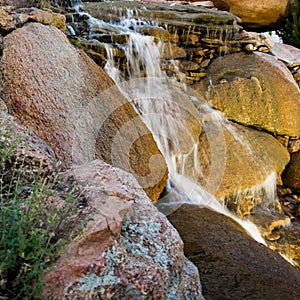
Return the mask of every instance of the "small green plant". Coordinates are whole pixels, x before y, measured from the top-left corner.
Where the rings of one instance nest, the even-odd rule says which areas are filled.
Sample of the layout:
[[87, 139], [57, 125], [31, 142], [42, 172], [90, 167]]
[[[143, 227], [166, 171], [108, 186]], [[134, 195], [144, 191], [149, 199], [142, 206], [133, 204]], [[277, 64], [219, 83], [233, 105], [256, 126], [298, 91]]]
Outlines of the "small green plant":
[[[58, 250], [64, 245], [65, 240], [69, 238], [68, 234], [70, 225], [69, 218], [75, 215], [78, 210], [75, 200], [79, 197], [74, 195], [74, 191], [65, 190], [63, 195], [55, 193], [55, 189], [62, 189], [56, 175], [50, 175], [40, 178], [38, 170], [30, 170], [24, 166], [24, 157], [20, 155], [16, 157], [16, 149], [23, 139], [19, 138], [12, 138], [12, 130], [0, 122], [0, 295], [7, 299], [29, 299], [40, 296], [42, 291], [42, 277], [47, 266], [58, 254]], [[36, 176], [28, 176], [29, 171]]]
[[285, 44], [287, 44], [300, 48], [300, 7], [299, 0], [294, 0], [289, 3], [288, 8], [289, 16], [285, 19], [285, 23], [282, 29], [277, 31], [277, 33], [282, 39]]

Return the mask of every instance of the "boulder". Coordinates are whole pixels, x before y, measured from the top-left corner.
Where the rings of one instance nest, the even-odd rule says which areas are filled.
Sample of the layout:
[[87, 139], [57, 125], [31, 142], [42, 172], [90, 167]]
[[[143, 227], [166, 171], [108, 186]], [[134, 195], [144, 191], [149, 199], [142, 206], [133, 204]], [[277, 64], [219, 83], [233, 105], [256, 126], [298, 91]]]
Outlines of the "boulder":
[[232, 13], [242, 19], [243, 24], [246, 28], [254, 30], [262, 30], [264, 31], [277, 28], [279, 23], [287, 14], [287, 9], [288, 3], [292, 0], [256, 0], [252, 1], [242, 0], [212, 0], [216, 7], [222, 10], [226, 10]]
[[201, 287], [197, 270], [183, 255], [183, 244], [178, 234], [168, 221], [166, 217], [157, 211], [132, 175], [98, 160], [90, 163], [74, 168], [63, 175], [67, 178], [74, 178], [88, 200], [88, 206], [84, 209], [89, 212], [86, 216], [87, 221], [80, 235], [70, 243], [58, 261], [53, 264], [54, 269], [47, 274], [44, 279], [45, 285], [42, 299], [94, 299], [98, 297], [105, 299], [202, 299]]
[[[221, 119], [217, 120], [214, 116], [217, 112], [212, 110], [205, 114], [200, 110], [204, 121], [203, 130], [200, 136], [199, 141], [197, 156], [193, 153], [186, 158], [185, 163], [185, 175], [192, 180], [195, 180], [213, 195], [220, 199], [230, 199], [228, 205], [236, 211], [241, 211], [241, 216], [248, 211], [241, 207], [250, 199], [244, 195], [247, 194], [259, 196], [259, 190], [265, 189], [263, 182], [273, 173], [274, 179], [272, 184], [275, 189], [276, 174], [280, 175], [289, 161], [289, 154], [286, 148], [279, 143], [276, 139], [269, 134], [226, 121]], [[252, 198], [251, 203], [253, 209], [254, 202]], [[243, 193], [243, 198], [238, 195]], [[240, 198], [240, 204], [236, 197]], [[237, 201], [235, 205], [232, 204]]]
[[19, 165], [21, 165], [23, 172], [22, 176], [26, 177], [26, 179], [31, 180], [35, 178], [36, 176], [43, 177], [54, 174], [58, 171], [57, 159], [53, 150], [42, 140], [38, 136], [21, 124], [17, 119], [3, 111], [0, 110], [0, 135], [2, 140], [8, 138], [10, 139], [9, 143], [14, 143], [15, 141], [19, 141], [13, 154], [12, 159], [12, 163]]
[[300, 49], [296, 48], [296, 47], [278, 42], [276, 42], [273, 47], [271, 51], [272, 54], [280, 60], [287, 64], [287, 66], [291, 68], [300, 66]]
[[255, 299], [273, 300], [274, 299], [286, 299], [295, 300], [299, 298], [300, 286], [300, 271], [289, 263], [277, 253], [258, 243], [246, 234], [244, 230], [237, 223], [225, 216], [204, 208], [194, 205], [189, 205], [185, 204], [175, 212], [167, 217], [178, 231], [183, 240], [185, 253], [190, 260], [197, 266], [200, 273], [203, 290], [203, 294], [206, 299], [222, 299], [226, 300]]
[[281, 62], [272, 56], [264, 53], [244, 54], [246, 53], [235, 53], [218, 58], [212, 62], [207, 71], [207, 78], [198, 84], [198, 83], [193, 86], [201, 95], [208, 102], [214, 107], [222, 111], [227, 118], [242, 124], [271, 132], [280, 135], [286, 135], [296, 137], [300, 137], [300, 90], [287, 67]]
[[1, 69], [1, 83], [2, 97], [11, 113], [47, 143], [55, 152], [62, 164], [66, 167], [90, 161], [96, 157], [101, 158], [133, 173], [138, 178], [152, 200], [156, 200], [159, 196], [165, 185], [167, 178], [167, 169], [166, 164], [151, 134], [133, 108], [119, 91], [114, 83], [103, 70], [84, 53], [71, 45], [64, 34], [55, 27], [47, 26], [37, 23], [31, 23], [26, 26], [16, 30], [5, 37]]
[[299, 192], [300, 192], [300, 151], [291, 154], [291, 158], [290, 162], [287, 166], [283, 174], [283, 180], [284, 184]]

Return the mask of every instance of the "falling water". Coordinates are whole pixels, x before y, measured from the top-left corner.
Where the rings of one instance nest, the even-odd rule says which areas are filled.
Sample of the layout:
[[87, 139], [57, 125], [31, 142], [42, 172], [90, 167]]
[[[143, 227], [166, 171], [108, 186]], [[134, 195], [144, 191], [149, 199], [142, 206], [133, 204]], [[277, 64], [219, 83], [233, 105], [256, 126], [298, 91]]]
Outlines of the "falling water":
[[[189, 156], [193, 157], [193, 169], [195, 173], [201, 173], [201, 169], [198, 163], [198, 139], [188, 134], [187, 129], [188, 125], [187, 114], [195, 123], [199, 123], [207, 133], [209, 139], [214, 139], [217, 135], [221, 137], [220, 141], [225, 145], [218, 147], [222, 152], [226, 148], [223, 133], [224, 128], [236, 136], [233, 128], [214, 110], [196, 98], [188, 95], [181, 89], [174, 86], [161, 70], [160, 65], [160, 44], [155, 42], [154, 38], [150, 36], [143, 36], [127, 29], [127, 33], [130, 37], [127, 44], [122, 46], [127, 58], [127, 67], [130, 79], [124, 80], [127, 76], [115, 68], [112, 46], [106, 45], [108, 59], [105, 70], [114, 80], [122, 92], [134, 105], [141, 117], [152, 133], [167, 163], [169, 171], [169, 181], [166, 195], [159, 200], [157, 204], [158, 208], [167, 215], [184, 203], [195, 204], [212, 209], [233, 219], [246, 229], [251, 236], [260, 243], [265, 243], [256, 226], [249, 221], [242, 220], [235, 216], [225, 207], [200, 185], [185, 176], [186, 161]], [[218, 164], [217, 168], [225, 167], [225, 162], [217, 162], [212, 159], [213, 164]], [[220, 176], [219, 180], [214, 180], [214, 184], [218, 185], [222, 178], [217, 172], [212, 172], [215, 176]], [[236, 137], [242, 143], [247, 143], [242, 138]], [[180, 140], [179, 136], [184, 137], [184, 143]], [[195, 109], [195, 103], [201, 108]], [[214, 122], [206, 122], [207, 118]]]
[[[91, 38], [93, 38], [93, 31], [97, 34], [125, 34], [128, 38], [126, 44], [103, 44], [107, 53], [107, 61], [105, 70], [116, 83], [126, 98], [130, 100], [141, 117], [152, 133], [167, 163], [169, 172], [169, 180], [165, 194], [157, 203], [158, 208], [167, 215], [171, 213], [184, 203], [195, 204], [212, 209], [233, 219], [246, 229], [253, 238], [261, 243], [265, 243], [256, 226], [249, 221], [242, 220], [229, 212], [227, 208], [212, 196], [219, 186], [221, 182], [226, 163], [225, 158], [222, 162], [216, 157], [226, 157], [226, 145], [224, 137], [224, 131], [229, 133], [251, 154], [251, 147], [245, 138], [238, 135], [235, 127], [218, 112], [200, 100], [195, 95], [186, 93], [185, 89], [178, 88], [172, 82], [161, 70], [161, 59], [162, 44], [151, 36], [143, 36], [137, 32], [145, 22], [150, 26], [156, 25], [137, 18], [137, 12], [128, 9], [126, 16], [120, 16], [120, 21], [107, 23], [94, 18], [83, 12], [76, 6], [77, 12], [88, 16]], [[210, 144], [218, 140], [218, 145], [211, 153], [210, 174], [204, 188], [194, 178], [203, 176], [198, 156], [199, 142], [198, 134], [191, 134], [188, 130], [191, 119], [196, 127], [202, 128]], [[273, 174], [263, 183], [245, 192], [250, 193], [257, 193], [263, 189], [270, 199], [274, 199], [276, 183]], [[115, 65], [114, 56], [116, 50], [122, 50], [126, 57], [127, 63], [126, 72], [118, 69]]]

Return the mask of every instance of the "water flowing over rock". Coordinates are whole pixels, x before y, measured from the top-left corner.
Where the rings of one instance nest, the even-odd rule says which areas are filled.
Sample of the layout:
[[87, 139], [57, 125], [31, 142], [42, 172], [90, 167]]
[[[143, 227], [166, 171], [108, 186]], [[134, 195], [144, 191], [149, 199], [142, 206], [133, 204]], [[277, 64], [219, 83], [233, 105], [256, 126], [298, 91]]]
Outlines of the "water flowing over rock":
[[[167, 169], [163, 158], [155, 143], [151, 134], [131, 106], [118, 90], [114, 83], [101, 68], [96, 65], [87, 55], [71, 46], [65, 35], [55, 28], [36, 23], [32, 23], [27, 26], [16, 30], [5, 37], [2, 61], [2, 81], [1, 85], [2, 97], [11, 113], [52, 147], [58, 157], [65, 166], [87, 162], [95, 158], [100, 157], [118, 166], [134, 173], [146, 190], [151, 199], [156, 200], [159, 196], [167, 180]], [[120, 135], [122, 127], [127, 128], [126, 135]], [[147, 177], [147, 183], [141, 182]], [[146, 151], [148, 156], [142, 156]], [[151, 163], [146, 159], [151, 158]]]
[[[269, 134], [251, 129], [246, 127], [222, 120], [221, 116], [215, 120], [213, 115], [218, 113], [212, 111], [204, 116], [204, 132], [200, 135], [197, 159], [198, 157], [201, 172], [196, 173], [193, 167], [194, 163], [194, 158], [192, 154], [186, 161], [187, 164], [185, 168], [187, 177], [199, 180], [202, 186], [217, 197], [221, 199], [235, 197], [241, 192], [247, 190], [264, 182], [271, 173], [281, 174], [289, 160], [289, 153], [276, 139]], [[241, 210], [240, 204], [237, 206], [235, 210]], [[245, 203], [247, 197], [240, 197], [245, 199], [241, 203]]]
[[198, 299], [202, 299], [200, 283], [197, 270], [183, 255], [183, 244], [178, 234], [165, 217], [153, 206], [132, 175], [111, 166], [99, 160], [72, 169], [65, 174], [65, 178], [72, 177], [84, 190], [84, 194], [88, 201], [89, 221], [80, 236], [68, 245], [68, 249], [55, 265], [55, 269], [45, 276], [44, 299], [87, 299], [99, 297], [106, 299]]
[[168, 217], [171, 222], [178, 231], [184, 242], [186, 255], [197, 266], [200, 273], [203, 290], [203, 294], [206, 299], [222, 299], [226, 300], [255, 299], [273, 300], [274, 299], [286, 299], [295, 300], [299, 298], [300, 286], [300, 272], [286, 261], [278, 254], [262, 245], [257, 243], [244, 234], [244, 230], [233, 221], [208, 209], [186, 204]]
[[271, 132], [276, 134], [300, 137], [300, 94], [299, 89], [291, 74], [285, 65], [268, 54], [260, 53], [251, 54], [239, 53], [228, 55], [215, 60], [209, 67], [207, 79], [195, 85], [195, 89], [201, 93], [212, 106], [224, 112], [227, 118], [242, 124]]
[[250, 29], [254, 30], [260, 30], [264, 31], [276, 28], [283, 17], [286, 16], [288, 3], [291, 1], [289, 0], [254, 0], [250, 1], [244, 0], [212, 0], [217, 8], [229, 11], [242, 19], [243, 25]]
[[173, 27], [181, 30], [189, 28], [196, 31], [196, 28], [192, 29], [195, 25], [200, 32], [203, 30], [207, 32], [214, 30], [225, 34], [239, 31], [241, 27], [237, 25], [239, 18], [229, 12], [221, 11], [217, 11], [201, 7], [186, 5], [180, 5], [180, 3], [174, 3], [177, 5], [170, 5], [166, 3], [154, 2], [149, 1], [144, 3], [140, 2], [122, 1], [112, 3], [83, 3], [83, 10], [87, 11], [94, 17], [106, 21], [119, 20], [120, 16], [127, 14], [128, 10], [132, 10], [132, 18], [147, 23], [147, 20], [151, 20], [152, 23], [156, 22], [163, 27]]
[[[268, 53], [273, 46], [263, 35], [241, 31], [240, 19], [228, 12], [176, 3], [105, 1], [83, 5], [97, 20], [78, 8], [67, 9], [67, 35], [75, 46], [79, 45], [114, 79], [117, 85], [86, 55], [71, 45], [60, 31], [52, 27], [30, 22], [48, 22], [48, 15], [31, 19], [27, 13], [32, 10], [20, 10], [20, 20], [14, 12], [15, 27], [25, 26], [5, 36], [1, 67], [0, 96], [10, 113], [18, 117], [22, 123], [44, 139], [53, 149], [65, 167], [73, 167], [65, 175], [66, 181], [77, 182], [84, 194], [84, 206], [79, 214], [85, 222], [82, 234], [72, 241], [45, 278], [44, 299], [203, 299], [198, 275], [194, 267], [182, 254], [183, 245], [176, 231], [152, 205], [142, 189], [155, 201], [161, 195], [156, 205], [172, 220], [186, 243], [185, 251], [196, 264], [204, 277], [207, 299], [299, 299], [299, 272], [276, 254], [252, 239], [280, 251], [299, 263], [298, 228], [286, 226], [298, 217], [299, 197], [293, 197], [291, 189], [281, 200], [282, 208], [276, 198], [276, 175], [280, 175], [289, 158], [287, 151], [271, 134], [242, 126], [245, 125], [282, 135], [278, 138], [293, 155], [297, 155], [299, 136], [299, 89], [290, 72], [297, 72], [298, 65], [289, 64], [290, 55], [280, 55], [287, 67], [270, 55], [253, 53], [257, 50]], [[211, 108], [203, 99], [217, 107], [240, 125], [226, 120], [221, 112]], [[77, 0], [57, 0], [60, 5], [78, 4]], [[199, 81], [197, 88], [201, 97], [186, 86]], [[286, 209], [295, 202], [293, 216]], [[167, 171], [165, 159], [169, 168], [169, 181], [166, 187]], [[135, 178], [116, 167], [131, 172]], [[231, 55], [224, 55], [242, 51], [248, 52]]]

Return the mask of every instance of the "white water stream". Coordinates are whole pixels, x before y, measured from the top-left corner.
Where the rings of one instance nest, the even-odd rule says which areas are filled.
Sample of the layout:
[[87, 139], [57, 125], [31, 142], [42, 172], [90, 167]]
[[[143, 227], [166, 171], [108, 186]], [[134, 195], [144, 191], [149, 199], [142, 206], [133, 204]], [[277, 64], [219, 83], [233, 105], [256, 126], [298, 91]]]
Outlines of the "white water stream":
[[[198, 161], [198, 142], [190, 135], [189, 150], [183, 150], [182, 147], [186, 148], [186, 144], [182, 145], [178, 137], [190, 134], [186, 130], [187, 125], [183, 111], [188, 113], [203, 126], [209, 138], [213, 138], [217, 135], [222, 136], [219, 140], [223, 143], [217, 151], [225, 151], [226, 147], [223, 135], [223, 130], [227, 130], [236, 137], [239, 142], [247, 144], [242, 137], [235, 136], [234, 128], [220, 114], [198, 99], [187, 95], [181, 90], [174, 86], [162, 72], [160, 68], [160, 44], [155, 44], [154, 39], [148, 36], [143, 36], [135, 32], [129, 32], [130, 38], [124, 49], [127, 59], [130, 79], [125, 81], [120, 71], [115, 68], [111, 48], [107, 45], [108, 60], [105, 70], [115, 81], [124, 95], [133, 103], [141, 117], [152, 133], [167, 163], [169, 171], [169, 183], [166, 195], [158, 201], [157, 206], [163, 213], [170, 214], [184, 203], [194, 204], [214, 210], [235, 220], [258, 242], [266, 244], [255, 224], [247, 220], [241, 220], [233, 214], [200, 185], [185, 176], [186, 158], [193, 155], [193, 168], [196, 173], [201, 171]], [[195, 101], [202, 106], [202, 117], [190, 108]], [[212, 164], [218, 164], [218, 169], [225, 169], [225, 162], [215, 161], [212, 156]], [[181, 98], [179, 102], [173, 98], [174, 93]], [[222, 181], [222, 173], [218, 173], [219, 178], [218, 183]], [[210, 121], [208, 125], [205, 121], [204, 114]]]
[[[105, 44], [108, 59], [105, 70], [116, 83], [123, 94], [134, 106], [144, 122], [152, 133], [167, 163], [169, 172], [169, 180], [166, 195], [158, 201], [157, 206], [163, 213], [170, 214], [184, 203], [194, 204], [214, 210], [235, 220], [258, 242], [266, 244], [255, 224], [249, 221], [242, 220], [234, 215], [215, 198], [211, 193], [215, 192], [222, 180], [223, 172], [225, 168], [226, 146], [224, 138], [224, 129], [229, 133], [251, 153], [251, 147], [244, 138], [237, 135], [235, 127], [223, 117], [221, 113], [213, 109], [193, 95], [188, 95], [184, 90], [177, 88], [161, 70], [160, 63], [162, 48], [162, 44], [156, 41], [150, 36], [143, 36], [134, 30], [138, 21], [132, 19], [130, 10], [127, 17], [123, 17], [119, 24], [109, 24], [91, 17], [89, 20], [90, 28], [101, 29], [108, 32], [125, 34], [129, 36], [128, 43], [117, 46], [124, 51], [127, 61], [127, 71], [126, 75], [115, 67], [112, 45]], [[218, 147], [215, 147], [211, 154], [211, 176], [214, 180], [209, 180], [205, 187], [186, 177], [186, 169], [191, 168], [195, 175], [202, 173], [198, 157], [198, 138], [190, 134], [187, 129], [189, 125], [189, 118], [202, 127], [209, 141], [218, 140]], [[275, 191], [274, 174], [269, 177], [261, 186], [270, 196], [274, 196]], [[224, 161], [215, 160], [215, 157], [220, 157], [224, 151]], [[192, 157], [192, 164], [186, 164]]]

